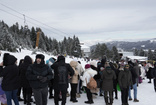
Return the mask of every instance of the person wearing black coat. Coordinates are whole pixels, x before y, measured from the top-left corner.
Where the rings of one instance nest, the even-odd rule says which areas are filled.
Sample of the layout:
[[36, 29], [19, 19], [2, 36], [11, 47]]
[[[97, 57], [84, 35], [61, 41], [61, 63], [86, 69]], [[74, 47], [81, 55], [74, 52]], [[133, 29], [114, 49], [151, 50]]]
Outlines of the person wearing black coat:
[[[151, 72], [153, 68], [151, 67], [149, 67], [149, 69], [146, 73], [146, 75], [149, 80], [148, 84], [149, 83], [151, 83], [152, 75], [151, 76], [152, 73]], [[151, 63], [151, 65], [152, 65], [152, 64]]]
[[123, 71], [121, 70], [118, 77], [118, 80], [121, 91], [121, 95], [122, 105], [129, 105], [128, 102], [128, 95], [129, 87], [132, 86], [132, 78], [131, 73], [129, 69], [129, 65], [126, 64], [124, 67], [124, 70]]
[[[133, 83], [132, 87], [129, 88], [129, 100], [131, 101], [132, 100], [131, 93], [131, 89], [133, 89], [134, 93], [134, 102], [139, 102], [139, 100], [137, 98], [137, 88], [138, 76], [139, 76], [138, 72], [139, 68], [138, 68], [136, 63], [134, 64], [131, 62], [129, 62], [129, 67], [130, 65], [129, 70], [131, 71], [132, 79], [132, 83]], [[137, 69], [138, 69], [138, 70], [137, 71]]]
[[[20, 87], [18, 88], [17, 96], [18, 96], [18, 99], [19, 101], [23, 101], [23, 99], [20, 96], [22, 88], [21, 88], [21, 84], [20, 84]], [[20, 67], [24, 61], [24, 59], [21, 59], [19, 63], [18, 68], [19, 68], [19, 76], [21, 74]], [[21, 82], [20, 82], [21, 83]]]
[[154, 89], [156, 93], [156, 61], [154, 64], [154, 68], [152, 69], [151, 74], [154, 79], [153, 78], [154, 85]]
[[[63, 56], [58, 56], [58, 58], [56, 62], [50, 67], [53, 69], [54, 69], [54, 101], [55, 105], [59, 105], [58, 101], [59, 102], [58, 98], [59, 100], [59, 95], [61, 91], [62, 97], [62, 105], [65, 105], [66, 103], [66, 96], [68, 85], [68, 77], [69, 75], [72, 76], [74, 75], [74, 71], [70, 65], [66, 63], [65, 62], [65, 57]], [[65, 84], [61, 84], [59, 81], [59, 70], [58, 68], [62, 66], [65, 67], [66, 71], [67, 72], [63, 75], [65, 76], [64, 81], [66, 82]]]
[[113, 82], [116, 78], [116, 74], [115, 73], [111, 68], [110, 66], [107, 66], [103, 72], [102, 75], [101, 80], [102, 78], [102, 88], [104, 92], [104, 97], [106, 105], [112, 105], [113, 103]]
[[51, 80], [53, 75], [52, 72], [49, 67], [45, 64], [44, 59], [44, 55], [40, 54], [38, 54], [36, 55], [36, 59], [34, 63], [35, 64], [30, 65], [27, 70], [26, 73], [26, 78], [28, 79], [29, 83], [32, 88], [33, 91], [36, 104], [37, 105], [47, 105], [48, 89], [48, 84], [49, 80]]
[[26, 73], [28, 67], [30, 67], [28, 66], [32, 64], [32, 60], [29, 56], [25, 56], [24, 61], [19, 67], [20, 71], [21, 86], [22, 88], [23, 86], [23, 92], [24, 100], [24, 104], [28, 103], [27, 104], [27, 105], [31, 105], [30, 101], [31, 101], [32, 88], [30, 86], [28, 79], [26, 77]]
[[19, 77], [19, 70], [16, 64], [17, 62], [17, 58], [12, 55], [11, 55], [7, 53], [8, 54], [4, 54], [3, 61], [3, 66], [5, 66], [0, 75], [1, 76], [3, 77], [2, 84], [2, 88], [5, 92], [7, 99], [7, 105], [12, 105], [12, 98], [13, 100], [15, 104], [15, 105], [19, 105], [18, 99], [17, 97], [17, 93], [19, 86], [20, 88]]

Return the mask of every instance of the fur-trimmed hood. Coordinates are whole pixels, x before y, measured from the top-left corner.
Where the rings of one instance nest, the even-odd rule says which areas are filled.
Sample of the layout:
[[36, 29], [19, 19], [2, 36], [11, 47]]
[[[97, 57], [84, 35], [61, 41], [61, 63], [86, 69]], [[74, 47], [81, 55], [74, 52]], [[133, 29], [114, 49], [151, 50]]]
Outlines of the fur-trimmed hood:
[[76, 68], [78, 64], [78, 62], [76, 61], [71, 61], [70, 64], [70, 66]]

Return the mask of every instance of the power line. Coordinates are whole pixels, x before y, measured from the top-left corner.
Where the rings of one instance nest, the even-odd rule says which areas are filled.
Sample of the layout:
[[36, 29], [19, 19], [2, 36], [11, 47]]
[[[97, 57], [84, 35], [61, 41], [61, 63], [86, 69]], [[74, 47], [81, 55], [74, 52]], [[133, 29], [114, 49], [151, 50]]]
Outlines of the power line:
[[[32, 22], [28, 21], [30, 23], [43, 28], [50, 31], [55, 34], [59, 35], [61, 34], [59, 34], [48, 29], [38, 25], [39, 24], [36, 24]], [[6, 11], [2, 9], [0, 9], [2, 11], [7, 13], [20, 19], [22, 20], [24, 19], [20, 17], [11, 13]], [[61, 35], [61, 36], [65, 37], [63, 35]]]
[[[55, 28], [48, 25], [37, 20], [25, 15], [26, 14], [23, 14], [19, 12], [18, 11], [11, 8], [1, 3], [0, 2], [1, 5], [19, 14], [23, 16], [24, 16], [24, 18], [26, 17], [41, 24], [48, 27], [53, 29], [64, 34], [70, 36], [68, 34]], [[24, 21], [25, 21], [26, 20], [24, 20]], [[61, 36], [62, 36], [62, 35], [61, 34]]]
[[2, 9], [0, 9], [2, 11], [14, 16], [18, 18], [23, 20], [24, 19], [20, 17], [13, 14]]

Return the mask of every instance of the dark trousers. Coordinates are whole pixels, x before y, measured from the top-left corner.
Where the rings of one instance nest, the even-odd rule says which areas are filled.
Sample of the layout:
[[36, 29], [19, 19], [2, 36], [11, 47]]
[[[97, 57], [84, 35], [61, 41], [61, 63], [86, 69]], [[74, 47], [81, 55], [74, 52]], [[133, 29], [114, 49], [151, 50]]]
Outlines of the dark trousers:
[[86, 92], [88, 101], [91, 102], [93, 102], [92, 94], [90, 90], [90, 88], [89, 90], [86, 86], [85, 88]]
[[22, 88], [21, 87], [19, 88], [18, 89], [17, 95], [19, 99], [20, 97], [20, 96]]
[[77, 87], [77, 93], [81, 93], [82, 84], [82, 80], [80, 79], [78, 84]]
[[121, 96], [122, 104], [128, 104], [128, 94], [129, 88], [123, 88], [121, 91]]
[[155, 92], [156, 92], [156, 79], [153, 79]]
[[66, 100], [67, 88], [64, 88], [63, 90], [63, 87], [59, 87], [62, 88], [62, 89], [57, 88], [59, 89], [54, 88], [54, 101], [55, 105], [59, 105], [59, 97], [61, 91], [62, 97], [62, 105], [65, 105], [66, 104]]
[[[104, 91], [104, 95], [105, 103], [108, 104], [108, 103], [112, 104], [113, 102], [113, 91]], [[109, 98], [109, 102], [108, 100]]]
[[30, 88], [23, 88], [24, 101], [24, 103], [30, 103], [31, 99], [32, 92], [32, 88], [28, 87]]
[[36, 89], [32, 89], [33, 91], [36, 104], [37, 105], [47, 105], [47, 101], [48, 91], [48, 87], [44, 87], [46, 88]]
[[52, 96], [53, 96], [52, 92], [54, 88], [53, 85], [53, 79], [51, 79], [49, 85], [49, 95]]
[[76, 96], [77, 88], [77, 84], [72, 84], [71, 82], [71, 90], [70, 97], [71, 95], [71, 100], [76, 100]]
[[117, 82], [114, 82], [113, 85], [114, 90], [115, 94], [115, 98], [118, 98], [117, 92], [118, 94], [117, 87]]

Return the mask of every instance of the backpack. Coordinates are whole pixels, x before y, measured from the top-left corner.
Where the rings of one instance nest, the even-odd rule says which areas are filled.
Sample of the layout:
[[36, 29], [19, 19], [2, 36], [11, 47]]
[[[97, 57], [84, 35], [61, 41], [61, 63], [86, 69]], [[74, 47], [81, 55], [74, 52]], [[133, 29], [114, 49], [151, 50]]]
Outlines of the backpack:
[[66, 66], [59, 66], [58, 69], [58, 78], [59, 76], [58, 80], [58, 84], [67, 84], [68, 81], [67, 76], [67, 70]]
[[[97, 83], [93, 77], [91, 77], [89, 83], [87, 84], [87, 88], [91, 90], [98, 88], [97, 87]], [[87, 80], [86, 81], [87, 83]]]

